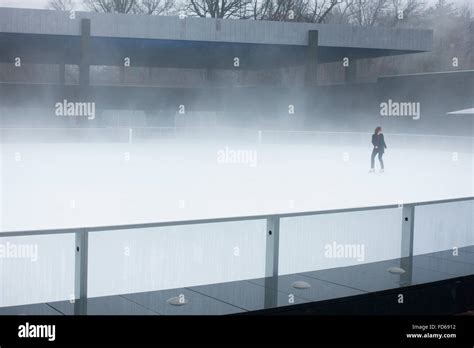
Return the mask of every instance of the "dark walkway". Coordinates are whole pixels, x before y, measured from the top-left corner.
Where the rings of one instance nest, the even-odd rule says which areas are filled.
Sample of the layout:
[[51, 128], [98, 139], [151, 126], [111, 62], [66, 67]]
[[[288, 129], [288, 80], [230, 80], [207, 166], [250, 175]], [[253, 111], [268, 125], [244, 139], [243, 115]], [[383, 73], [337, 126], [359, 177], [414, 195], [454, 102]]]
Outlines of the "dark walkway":
[[[346, 267], [280, 276], [276, 279], [265, 278], [159, 291], [93, 298], [88, 300], [88, 314], [93, 315], [216, 315], [255, 312], [259, 313], [358, 314], [453, 314], [474, 308], [474, 246], [459, 249], [457, 257], [450, 250], [416, 256], [412, 258], [397, 259]], [[68, 301], [58, 302], [0, 308], [0, 315], [73, 315], [74, 305]], [[303, 281], [311, 286], [305, 289], [297, 289], [292, 285], [297, 281]], [[166, 302], [172, 297], [178, 297], [185, 305], [173, 305]], [[394, 274], [387, 270], [393, 267], [402, 267], [406, 272], [402, 274]], [[404, 304], [399, 303], [399, 293], [404, 295]]]

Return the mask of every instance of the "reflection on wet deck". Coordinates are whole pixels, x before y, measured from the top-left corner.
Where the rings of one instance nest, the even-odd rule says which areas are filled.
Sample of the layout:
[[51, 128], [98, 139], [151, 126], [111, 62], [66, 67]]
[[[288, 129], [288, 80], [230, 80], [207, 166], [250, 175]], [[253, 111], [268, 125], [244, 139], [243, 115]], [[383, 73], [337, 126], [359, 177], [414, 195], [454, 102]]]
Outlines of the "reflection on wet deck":
[[[396, 298], [399, 293], [407, 294], [403, 313], [414, 313], [409, 308], [415, 308], [415, 297], [420, 305], [422, 296], [432, 303], [440, 302], [436, 299], [429, 298], [430, 291], [443, 291], [460, 282], [466, 286], [462, 289], [456, 285], [461, 293], [472, 290], [474, 285], [474, 246], [459, 248], [456, 253], [450, 250], [415, 256], [411, 258], [396, 259], [345, 267], [272, 277], [157, 291], [92, 298], [87, 299], [87, 314], [92, 315], [222, 315], [255, 312], [262, 313], [266, 311], [275, 313], [280, 310], [284, 312], [337, 314], [378, 313], [389, 314], [394, 312], [397, 303]], [[57, 302], [0, 308], [0, 315], [74, 315], [74, 303], [63, 301]], [[465, 304], [465, 299], [452, 296], [453, 306], [448, 305], [450, 298], [443, 298], [444, 305], [438, 305], [438, 311], [449, 311], [455, 308], [473, 305], [474, 300]], [[402, 268], [404, 273], [393, 273], [388, 270]], [[295, 287], [295, 282], [299, 282], [300, 287]]]

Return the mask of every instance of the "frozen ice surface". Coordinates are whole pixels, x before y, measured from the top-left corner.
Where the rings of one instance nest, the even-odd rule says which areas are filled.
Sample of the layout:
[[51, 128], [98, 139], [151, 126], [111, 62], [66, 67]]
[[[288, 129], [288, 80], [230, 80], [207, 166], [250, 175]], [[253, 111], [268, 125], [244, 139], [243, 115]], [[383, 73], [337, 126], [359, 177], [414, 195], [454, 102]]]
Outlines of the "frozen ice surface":
[[[1, 231], [109, 225], [197, 219], [369, 206], [473, 196], [473, 155], [466, 152], [411, 150], [391, 146], [384, 155], [386, 173], [369, 174], [371, 148], [334, 146], [272, 145], [211, 141], [198, 143], [165, 142], [142, 144], [2, 144], [1, 176], [2, 190]], [[111, 231], [90, 234], [89, 243], [89, 297], [173, 288], [262, 277], [265, 263], [265, 220]], [[280, 242], [280, 274], [293, 273], [400, 257], [401, 209], [384, 210], [313, 216], [282, 220]], [[63, 300], [74, 297], [74, 235], [4, 237], [0, 242], [38, 245], [37, 260], [0, 258], [0, 306]], [[415, 223], [415, 254], [474, 244], [473, 221], [474, 203], [462, 202], [447, 207], [440, 205], [417, 208]], [[325, 258], [325, 247], [334, 243], [364, 246], [362, 259]]]
[[[371, 148], [365, 148], [232, 144], [223, 143], [189, 144], [164, 142], [157, 144], [3, 144], [2, 159], [2, 231], [125, 224], [210, 218], [288, 212], [334, 209], [436, 200], [473, 195], [473, 153], [459, 153], [456, 161], [451, 152], [389, 148], [384, 156], [385, 173], [368, 174]], [[21, 161], [15, 161], [15, 152], [21, 155]]]

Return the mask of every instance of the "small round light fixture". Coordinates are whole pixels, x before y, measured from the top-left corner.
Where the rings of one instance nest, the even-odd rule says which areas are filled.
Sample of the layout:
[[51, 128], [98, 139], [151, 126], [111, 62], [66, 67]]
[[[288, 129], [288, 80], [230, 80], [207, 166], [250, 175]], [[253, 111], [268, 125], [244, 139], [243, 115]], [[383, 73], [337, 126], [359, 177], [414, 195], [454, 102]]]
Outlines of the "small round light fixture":
[[312, 286], [308, 283], [304, 281], [295, 281], [292, 285], [294, 288], [299, 289], [307, 289], [311, 287]]
[[387, 271], [393, 274], [404, 274], [405, 272], [406, 271], [402, 268], [398, 267], [392, 267], [387, 270]]
[[167, 300], [167, 303], [174, 306], [182, 306], [187, 304], [188, 302], [188, 300], [186, 298], [178, 296], [174, 297], [172, 297]]

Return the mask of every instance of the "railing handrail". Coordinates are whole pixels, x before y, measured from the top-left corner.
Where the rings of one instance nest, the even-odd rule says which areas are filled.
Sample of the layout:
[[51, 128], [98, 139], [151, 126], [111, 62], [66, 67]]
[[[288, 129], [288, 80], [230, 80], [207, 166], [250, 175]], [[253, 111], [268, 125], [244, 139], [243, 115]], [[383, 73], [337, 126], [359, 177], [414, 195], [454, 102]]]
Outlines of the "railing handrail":
[[[75, 253], [74, 288], [74, 315], [85, 315], [88, 311], [88, 301], [89, 233], [94, 232], [112, 230], [184, 225], [221, 222], [266, 219], [265, 260], [265, 277], [279, 277], [279, 264], [280, 222], [281, 218], [358, 211], [391, 208], [401, 208], [401, 236], [400, 253], [401, 257], [412, 257], [414, 248], [414, 229], [415, 210], [416, 206], [474, 200], [473, 196], [449, 199], [404, 203], [364, 207], [289, 213], [245, 216], [209, 219], [178, 221], [168, 222], [135, 224], [111, 226], [90, 227], [43, 230], [8, 232], [0, 232], [0, 237], [70, 233], [75, 233], [75, 245], [73, 249]], [[276, 292], [273, 291], [273, 295], [268, 297], [269, 301], [273, 306], [277, 304]], [[413, 264], [409, 263], [407, 273], [411, 277]]]
[[60, 234], [75, 233], [79, 230], [85, 230], [89, 232], [95, 232], [146, 228], [189, 225], [212, 223], [241, 221], [256, 220], [262, 220], [274, 217], [283, 218], [328, 214], [342, 213], [374, 210], [399, 208], [403, 206], [419, 206], [439, 204], [474, 200], [474, 196], [462, 197], [438, 200], [410, 202], [402, 202], [394, 204], [333, 209], [324, 209], [312, 211], [289, 212], [239, 216], [235, 216], [215, 218], [208, 218], [188, 220], [178, 220], [157, 222], [115, 225], [71, 227], [54, 229], [24, 230], [0, 232], [0, 238], [5, 237], [9, 237], [35, 235], [43, 235]]

